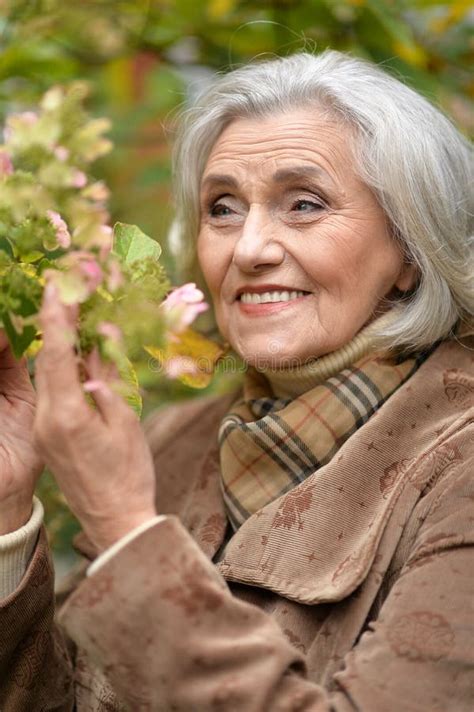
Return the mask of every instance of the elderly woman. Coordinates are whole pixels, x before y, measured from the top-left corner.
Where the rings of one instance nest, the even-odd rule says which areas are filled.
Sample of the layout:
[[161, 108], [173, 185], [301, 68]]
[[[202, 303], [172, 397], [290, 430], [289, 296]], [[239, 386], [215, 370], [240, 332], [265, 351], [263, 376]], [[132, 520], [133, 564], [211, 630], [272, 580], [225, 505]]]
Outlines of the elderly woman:
[[[218, 79], [186, 115], [178, 147], [176, 202], [185, 235], [196, 239], [198, 260], [212, 297], [219, 331], [248, 365], [241, 393], [176, 405], [152, 415], [143, 433], [134, 415], [106, 383], [95, 395], [98, 408], [92, 412], [83, 396], [68, 331], [75, 319], [47, 287], [43, 308], [44, 346], [36, 370], [37, 403], [24, 368], [2, 351], [1, 497], [0, 708], [8, 712], [120, 710], [178, 712], [423, 712], [472, 711], [474, 654], [473, 499], [473, 361], [469, 327], [473, 307], [468, 148], [447, 118], [409, 88], [368, 63], [332, 51], [316, 57], [304, 54], [246, 66]], [[32, 503], [33, 486], [44, 461], [49, 465], [84, 530], [77, 544], [86, 557], [81, 579], [63, 591], [58, 623], [54, 622], [52, 574], [39, 501]], [[89, 359], [90, 375], [108, 381], [104, 366]]]

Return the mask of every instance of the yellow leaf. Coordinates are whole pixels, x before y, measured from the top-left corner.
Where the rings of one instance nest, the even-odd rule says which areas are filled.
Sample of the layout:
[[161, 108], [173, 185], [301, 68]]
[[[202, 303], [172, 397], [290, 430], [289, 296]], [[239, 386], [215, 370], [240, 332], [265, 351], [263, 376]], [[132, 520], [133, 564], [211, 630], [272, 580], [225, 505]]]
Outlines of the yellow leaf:
[[41, 349], [42, 345], [42, 340], [41, 338], [37, 338], [31, 342], [26, 351], [25, 355], [29, 358], [35, 358]]
[[19, 263], [18, 262], [18, 267], [26, 274], [30, 277], [37, 277], [37, 272], [36, 267], [30, 264], [23, 262]]
[[456, 0], [450, 3], [449, 8], [449, 14], [452, 22], [460, 21], [467, 13], [472, 11], [472, 0]]
[[393, 42], [393, 48], [397, 55], [408, 63], [414, 66], [423, 68], [426, 67], [427, 61], [427, 57], [425, 52], [422, 47], [413, 43], [406, 43], [398, 41]]
[[207, 7], [207, 12], [209, 19], [214, 20], [219, 20], [226, 15], [231, 13], [234, 9], [237, 3], [236, 0], [210, 0]]
[[140, 417], [142, 410], [142, 400], [136, 372], [131, 362], [125, 358], [118, 368], [120, 379], [114, 383], [114, 390], [122, 396], [130, 407], [134, 410], [138, 417]]
[[182, 360], [183, 364], [192, 365], [193, 373], [187, 372], [178, 374], [177, 378], [184, 384], [194, 388], [205, 388], [211, 381], [217, 361], [224, 355], [226, 349], [191, 329], [187, 329], [177, 337], [178, 341], [171, 341], [163, 348], [149, 346], [145, 347], [146, 351], [157, 360], [164, 369], [174, 361]]
[[447, 6], [445, 6], [445, 13], [441, 16], [435, 16], [428, 25], [431, 31], [436, 34], [441, 34], [447, 31], [453, 25], [462, 21], [468, 12], [472, 10], [472, 0], [454, 0]]
[[99, 295], [104, 298], [105, 301], [110, 302], [108, 303], [113, 302], [113, 296], [105, 289], [101, 286], [99, 285], [96, 290]]
[[118, 106], [131, 106], [135, 98], [133, 88], [133, 61], [128, 57], [120, 57], [109, 62], [105, 66], [105, 73], [107, 77], [107, 87], [113, 102]]

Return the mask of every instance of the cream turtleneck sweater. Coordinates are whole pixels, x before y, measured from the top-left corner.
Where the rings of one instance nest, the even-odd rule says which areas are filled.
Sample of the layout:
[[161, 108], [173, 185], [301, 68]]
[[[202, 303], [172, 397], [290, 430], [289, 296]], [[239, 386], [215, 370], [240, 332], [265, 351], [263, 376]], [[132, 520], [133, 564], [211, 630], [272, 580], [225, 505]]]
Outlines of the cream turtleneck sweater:
[[390, 311], [378, 318], [365, 327], [349, 342], [339, 349], [307, 363], [300, 367], [291, 369], [266, 369], [261, 371], [270, 382], [274, 395], [278, 398], [285, 398], [292, 399], [299, 396], [340, 372], [370, 353], [374, 353], [380, 348], [375, 333], [386, 327], [394, 321], [395, 315]]

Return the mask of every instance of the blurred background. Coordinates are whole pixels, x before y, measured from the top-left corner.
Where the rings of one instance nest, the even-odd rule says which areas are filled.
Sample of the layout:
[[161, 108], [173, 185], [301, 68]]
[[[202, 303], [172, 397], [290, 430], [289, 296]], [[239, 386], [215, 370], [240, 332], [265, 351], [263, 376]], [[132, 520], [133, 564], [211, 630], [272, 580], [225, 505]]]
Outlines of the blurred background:
[[[474, 78], [471, 70], [474, 51], [474, 8], [470, 0], [305, 0], [86, 0], [70, 3], [63, 0], [0, 0], [0, 112], [2, 124], [7, 113], [33, 109], [42, 93], [54, 84], [64, 84], [80, 78], [91, 83], [91, 96], [88, 107], [93, 115], [110, 117], [113, 127], [110, 134], [116, 149], [95, 164], [95, 178], [105, 180], [111, 191], [110, 209], [113, 220], [136, 224], [163, 245], [163, 260], [173, 281], [183, 281], [180, 255], [170, 232], [173, 210], [170, 182], [170, 156], [173, 138], [173, 119], [177, 111], [216, 73], [236, 67], [249, 60], [289, 54], [303, 49], [317, 53], [329, 47], [350, 52], [381, 64], [444, 109], [468, 136], [474, 133]], [[71, 539], [78, 528], [49, 475], [44, 476], [39, 493], [46, 507], [48, 530], [59, 568], [71, 563]], [[201, 394], [184, 386], [159, 379], [145, 360], [138, 375], [145, 390], [145, 414], [167, 401]], [[222, 390], [233, 384], [234, 374], [223, 374], [208, 388]]]

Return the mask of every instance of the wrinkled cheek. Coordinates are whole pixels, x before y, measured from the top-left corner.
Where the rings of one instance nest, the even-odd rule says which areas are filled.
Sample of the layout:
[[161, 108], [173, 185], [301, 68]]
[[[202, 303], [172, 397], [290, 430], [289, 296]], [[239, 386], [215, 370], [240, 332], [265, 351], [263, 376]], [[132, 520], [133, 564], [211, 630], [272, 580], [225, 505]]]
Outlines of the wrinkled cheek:
[[223, 241], [218, 240], [214, 234], [210, 234], [204, 229], [199, 236], [197, 242], [197, 254], [199, 263], [202, 271], [206, 278], [210, 282], [215, 283], [218, 279], [222, 280], [224, 271], [224, 266], [228, 259], [226, 254], [229, 250], [229, 246]]
[[199, 235], [197, 240], [196, 247], [197, 260], [200, 268], [207, 281], [206, 272], [207, 261], [206, 256], [206, 248], [205, 250], [206, 245], [204, 239]]
[[218, 273], [216, 269], [216, 261], [212, 259], [212, 252], [209, 246], [202, 241], [198, 242], [197, 251], [198, 263], [208, 288], [214, 299], [216, 290], [216, 285], [218, 281]]
[[213, 302], [214, 306], [214, 312], [218, 329], [222, 337], [226, 340], [228, 340], [230, 336], [229, 323], [229, 319], [223, 304], [220, 300], [216, 300]]

